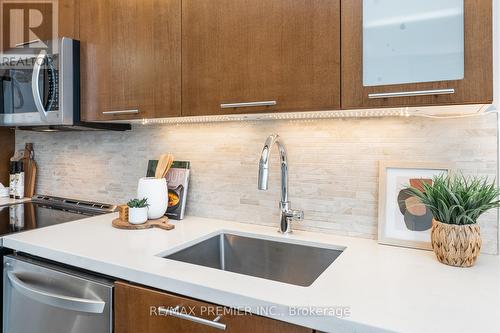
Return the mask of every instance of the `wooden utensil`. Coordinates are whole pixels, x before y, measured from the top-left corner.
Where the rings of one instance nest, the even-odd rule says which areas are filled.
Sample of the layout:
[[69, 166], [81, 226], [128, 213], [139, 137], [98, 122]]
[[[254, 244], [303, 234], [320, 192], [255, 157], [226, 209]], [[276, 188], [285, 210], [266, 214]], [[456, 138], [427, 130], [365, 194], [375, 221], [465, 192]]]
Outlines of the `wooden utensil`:
[[168, 159], [168, 155], [166, 154], [164, 154], [160, 156], [156, 170], [155, 174], [155, 178], [162, 178], [162, 176], [166, 167], [167, 167]]
[[141, 230], [153, 228], [159, 228], [165, 230], [171, 230], [175, 228], [175, 226], [167, 222], [169, 221], [168, 217], [163, 217], [156, 220], [149, 220], [145, 223], [140, 225], [134, 225], [122, 220], [118, 218], [112, 221], [112, 226], [119, 229], [130, 230]]
[[171, 154], [163, 154], [162, 156], [161, 154], [155, 173], [155, 177], [158, 178], [163, 178], [166, 176], [174, 161], [174, 156]]
[[174, 156], [172, 154], [168, 154], [167, 159], [167, 165], [163, 173], [162, 178], [166, 177], [168, 173], [168, 172], [172, 166], [174, 162]]

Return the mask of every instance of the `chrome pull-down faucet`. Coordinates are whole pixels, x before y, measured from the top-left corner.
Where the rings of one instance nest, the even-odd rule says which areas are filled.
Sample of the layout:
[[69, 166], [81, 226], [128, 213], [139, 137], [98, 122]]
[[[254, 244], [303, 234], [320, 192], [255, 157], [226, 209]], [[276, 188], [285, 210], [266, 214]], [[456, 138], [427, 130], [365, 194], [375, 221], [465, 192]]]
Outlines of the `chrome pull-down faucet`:
[[279, 135], [275, 134], [269, 136], [263, 148], [259, 164], [258, 190], [268, 190], [269, 168], [269, 163], [272, 147], [276, 144], [278, 148], [280, 156], [281, 172], [281, 187], [280, 216], [280, 228], [279, 232], [286, 234], [292, 233], [292, 221], [301, 221], [304, 219], [304, 215], [303, 211], [293, 210], [291, 209], [291, 205], [288, 199], [288, 171], [287, 154], [286, 149]]

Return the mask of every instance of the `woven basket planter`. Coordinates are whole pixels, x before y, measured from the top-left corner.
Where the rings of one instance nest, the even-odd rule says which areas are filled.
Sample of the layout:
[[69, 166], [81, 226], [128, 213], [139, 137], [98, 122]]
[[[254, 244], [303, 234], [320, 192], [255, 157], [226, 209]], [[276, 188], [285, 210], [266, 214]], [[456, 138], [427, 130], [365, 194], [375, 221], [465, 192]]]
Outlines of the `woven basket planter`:
[[432, 228], [431, 239], [432, 247], [439, 261], [444, 264], [459, 267], [470, 267], [474, 265], [480, 252], [482, 242], [480, 235], [480, 227], [478, 224], [464, 225], [450, 225], [434, 220]]

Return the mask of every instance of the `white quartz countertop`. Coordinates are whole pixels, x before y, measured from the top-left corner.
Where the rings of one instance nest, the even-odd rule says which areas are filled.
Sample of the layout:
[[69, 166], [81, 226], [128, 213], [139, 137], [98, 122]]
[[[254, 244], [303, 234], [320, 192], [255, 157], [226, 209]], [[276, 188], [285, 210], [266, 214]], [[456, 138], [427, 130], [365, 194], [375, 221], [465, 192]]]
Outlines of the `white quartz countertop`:
[[[498, 332], [500, 325], [500, 259], [496, 256], [481, 255], [476, 266], [468, 269], [450, 267], [438, 263], [432, 252], [379, 245], [376, 241], [300, 231], [286, 237], [277, 233], [275, 228], [192, 217], [175, 223], [176, 229], [169, 231], [156, 229], [136, 231], [115, 230], [110, 223], [118, 214], [111, 214], [12, 235], [4, 237], [5, 247], [125, 280], [225, 306], [248, 309], [261, 314], [267, 309], [269, 317], [328, 332], [392, 332], [419, 333]], [[344, 253], [309, 287], [301, 287], [160, 258], [159, 254], [170, 253], [222, 231], [265, 238], [274, 238], [296, 243], [312, 243], [325, 247], [337, 246], [346, 247]], [[294, 315], [299, 306], [302, 310], [312, 308], [316, 311], [314, 316]], [[344, 310], [345, 317], [332, 314], [334, 308]], [[318, 309], [323, 309], [326, 313], [321, 314]]]

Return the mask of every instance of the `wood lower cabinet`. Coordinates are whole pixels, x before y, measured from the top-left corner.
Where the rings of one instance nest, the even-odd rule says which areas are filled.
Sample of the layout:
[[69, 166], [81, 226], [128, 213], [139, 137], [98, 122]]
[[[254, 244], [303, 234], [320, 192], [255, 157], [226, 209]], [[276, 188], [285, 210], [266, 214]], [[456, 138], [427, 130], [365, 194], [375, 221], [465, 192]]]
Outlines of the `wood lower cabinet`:
[[[121, 282], [117, 282], [115, 288], [115, 298], [114, 313], [115, 333], [198, 333], [221, 332], [221, 330], [187, 320], [159, 314], [158, 307], [174, 308], [178, 306], [188, 315], [211, 320], [218, 316], [217, 311], [224, 312], [222, 307], [158, 291]], [[278, 321], [249, 314], [221, 314], [220, 322], [226, 325], [226, 333], [252, 333], [256, 332], [275, 333], [313, 333], [311, 329], [304, 328]]]
[[391, 6], [392, 2], [353, 0], [343, 0], [341, 20], [342, 32], [342, 108], [346, 109], [467, 104], [490, 104], [493, 98], [492, 31], [492, 0], [484, 0], [446, 1], [425, 1], [413, 0], [399, 6]]
[[[182, 0], [182, 18], [183, 116], [234, 114], [241, 113], [319, 110], [334, 110], [340, 108], [340, 0], [318, 0], [302, 1], [280, 0]], [[221, 108], [221, 104], [275, 101], [277, 105], [247, 107]]]
[[81, 44], [82, 120], [89, 121], [124, 120], [136, 119], [180, 116], [181, 100], [181, 0], [86, 0], [79, 2], [80, 23], [79, 28]]

